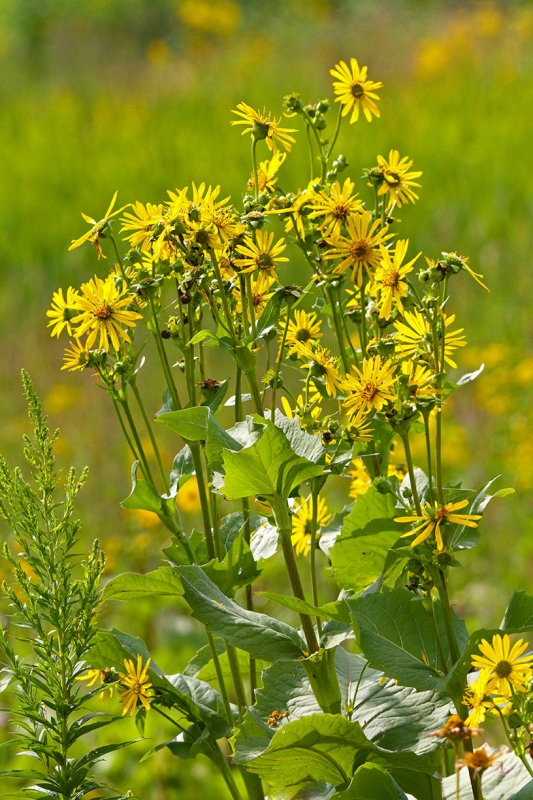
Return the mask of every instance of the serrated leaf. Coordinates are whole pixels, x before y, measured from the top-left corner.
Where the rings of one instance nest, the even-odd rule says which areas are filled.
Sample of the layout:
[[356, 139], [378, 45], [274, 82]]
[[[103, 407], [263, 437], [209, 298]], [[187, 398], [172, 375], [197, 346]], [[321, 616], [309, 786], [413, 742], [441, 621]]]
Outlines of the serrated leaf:
[[256, 442], [238, 452], [225, 451], [223, 455], [223, 466], [225, 474], [221, 490], [228, 499], [237, 499], [256, 495], [271, 496], [277, 495], [287, 499], [292, 491], [309, 478], [323, 474], [324, 467], [299, 456], [293, 451], [285, 434], [270, 421], [268, 421], [263, 432]]
[[263, 659], [270, 662], [282, 659], [293, 660], [301, 658], [306, 646], [297, 631], [284, 623], [259, 613], [245, 610], [222, 593], [199, 566], [186, 566], [180, 568], [180, 574], [184, 588], [184, 595], [193, 612], [193, 616], [205, 624], [209, 630], [220, 635], [231, 644], [248, 652], [253, 657]]
[[311, 461], [317, 463], [324, 457], [325, 449], [322, 443], [320, 435], [312, 435], [303, 430], [297, 418], [290, 419], [276, 409], [274, 421], [275, 425], [283, 431], [294, 453]]
[[339, 587], [353, 590], [357, 594], [370, 586], [381, 575], [389, 549], [397, 540], [400, 533], [394, 519], [396, 513], [393, 496], [389, 494], [382, 494], [372, 485], [366, 493], [359, 497], [344, 520], [342, 530], [329, 553], [334, 577]]
[[183, 596], [183, 589], [177, 568], [173, 567], [161, 567], [153, 571], [145, 574], [127, 573], [118, 576], [112, 579], [106, 584], [103, 595], [103, 600], [114, 599], [127, 599], [154, 595], [177, 596]]

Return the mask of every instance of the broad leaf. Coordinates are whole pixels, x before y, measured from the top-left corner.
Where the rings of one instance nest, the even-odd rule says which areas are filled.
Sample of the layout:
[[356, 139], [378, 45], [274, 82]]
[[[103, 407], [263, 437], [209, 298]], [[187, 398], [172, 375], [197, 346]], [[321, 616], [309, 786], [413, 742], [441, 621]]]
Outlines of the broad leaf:
[[322, 444], [320, 435], [313, 435], [306, 432], [302, 429], [297, 418], [290, 419], [276, 409], [274, 422], [276, 426], [281, 429], [287, 438], [291, 448], [296, 455], [307, 459], [316, 463], [323, 459], [325, 450]]
[[244, 650], [254, 657], [271, 662], [284, 659], [289, 660], [301, 659], [306, 646], [298, 632], [287, 624], [259, 613], [246, 610], [223, 594], [199, 566], [180, 567], [180, 574], [184, 588], [184, 595], [193, 612], [193, 616], [205, 624], [209, 630], [220, 635], [231, 644]]
[[126, 499], [121, 502], [122, 507], [129, 510], [146, 510], [154, 513], [164, 520], [174, 509], [174, 499], [158, 495], [157, 493], [144, 478], [140, 478], [137, 474], [139, 465], [139, 461], [135, 461], [132, 466], [131, 472], [132, 488], [130, 493]]
[[324, 467], [299, 456], [293, 451], [287, 438], [282, 431], [269, 421], [260, 437], [251, 445], [237, 452], [225, 451], [223, 455], [223, 465], [225, 476], [220, 489], [229, 500], [258, 495], [271, 497], [277, 495], [286, 498], [305, 480], [323, 473]]
[[177, 568], [172, 567], [162, 567], [146, 574], [126, 573], [110, 580], [105, 587], [103, 599], [128, 599], [154, 595], [179, 596], [183, 595], [183, 589]]
[[259, 595], [274, 601], [285, 607], [290, 609], [300, 614], [307, 614], [313, 616], [319, 616], [324, 619], [335, 620], [344, 623], [350, 623], [350, 615], [349, 610], [346, 604], [343, 600], [324, 604], [322, 606], [316, 607], [308, 602], [289, 595], [285, 595], [269, 592], [259, 592]]
[[533, 595], [529, 595], [524, 591], [515, 591], [512, 596], [504, 616], [501, 626], [502, 630], [509, 630], [513, 631], [533, 629]]
[[389, 549], [399, 538], [399, 529], [393, 518], [397, 515], [392, 494], [382, 494], [372, 485], [365, 494], [359, 497], [344, 520], [342, 530], [329, 553], [335, 580], [339, 587], [353, 590], [357, 594], [370, 586], [381, 575]]
[[225, 431], [215, 418], [210, 408], [206, 406], [199, 406], [160, 414], [155, 420], [179, 434], [186, 442], [205, 442], [206, 455], [212, 467], [217, 467], [220, 462], [220, 455], [223, 449], [240, 450], [242, 445]]
[[378, 766], [373, 764], [363, 764], [356, 772], [349, 785], [345, 790], [337, 792], [332, 796], [332, 800], [407, 800], [407, 796], [393, 779], [385, 770]]

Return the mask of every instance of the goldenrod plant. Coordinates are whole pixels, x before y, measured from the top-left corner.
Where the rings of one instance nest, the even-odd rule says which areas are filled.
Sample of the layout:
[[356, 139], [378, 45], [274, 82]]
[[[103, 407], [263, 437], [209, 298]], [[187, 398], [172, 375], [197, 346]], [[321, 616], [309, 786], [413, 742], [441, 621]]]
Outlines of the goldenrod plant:
[[[101, 593], [99, 585], [105, 559], [96, 539], [89, 554], [77, 554], [79, 522], [74, 518], [76, 497], [86, 481], [87, 473], [69, 469], [64, 475], [57, 469], [53, 449], [57, 434], [50, 431], [40, 403], [27, 374], [23, 371], [22, 379], [34, 435], [24, 437], [24, 454], [30, 474], [30, 481], [20, 468], [10, 469], [4, 458], [0, 459], [0, 514], [7, 521], [14, 537], [12, 545], [4, 544], [3, 555], [11, 565], [11, 574], [1, 588], [11, 607], [6, 627], [0, 628], [0, 654], [4, 662], [1, 687], [4, 693], [13, 693], [14, 699], [7, 709], [11, 715], [14, 733], [11, 743], [19, 745], [19, 757], [33, 757], [19, 768], [0, 773], [2, 797], [56, 798], [60, 800], [98, 796], [116, 800], [127, 796], [109, 792], [94, 768], [107, 754], [126, 746], [128, 741], [88, 748], [86, 742], [98, 730], [111, 724], [115, 717], [109, 711], [88, 713], [87, 704], [91, 696], [103, 692], [99, 685], [87, 695], [77, 682], [86, 670], [86, 658], [96, 640]], [[103, 691], [111, 693], [119, 676], [111, 673], [98, 674], [106, 686]], [[11, 778], [15, 786], [7, 786]]]
[[[393, 146], [371, 164], [357, 164], [347, 178], [348, 158], [335, 150], [341, 125], [377, 125], [382, 87], [354, 57], [332, 68], [334, 98], [306, 102], [295, 92], [283, 98], [283, 116], [239, 102], [231, 124], [241, 126], [252, 152], [242, 200], [235, 203], [209, 182], [169, 190], [167, 198], [115, 208], [116, 194], [101, 221], [82, 216], [90, 227], [70, 247], [94, 246], [105, 274], [55, 294], [48, 315], [52, 336], [69, 335], [63, 370], [93, 370], [97, 385], [108, 393], [133, 460], [131, 492], [122, 506], [156, 514], [172, 536], [161, 567], [147, 574], [119, 574], [105, 586], [106, 600], [162, 595], [175, 598], [180, 614], [185, 606], [205, 629], [206, 644], [180, 674], [165, 674], [142, 641], [119, 631], [100, 633], [89, 655], [91, 682], [99, 669], [119, 673], [123, 713], [142, 716], [154, 710], [176, 725], [176, 738], [160, 744], [181, 759], [205, 755], [219, 768], [232, 798], [398, 798], [475, 800], [532, 797], [533, 787], [529, 734], [533, 659], [526, 641], [509, 638], [533, 630], [533, 596], [516, 592], [498, 629], [470, 632], [454, 611], [449, 595], [450, 575], [482, 534], [486, 504], [513, 491], [447, 483], [443, 468], [444, 415], [450, 393], [481, 377], [482, 367], [461, 376], [456, 371], [467, 338], [453, 311], [453, 295], [470, 279], [487, 291], [483, 279], [457, 251], [421, 255], [402, 231], [400, 218], [422, 193], [421, 171]], [[286, 578], [275, 592], [261, 592], [281, 618], [258, 612], [254, 586], [276, 558], [284, 563]], [[502, 720], [507, 751], [473, 746], [480, 725], [490, 714]], [[298, 188], [289, 188], [282, 170], [296, 145], [308, 149], [308, 171]], [[142, 371], [147, 360], [162, 386], [162, 408], [147, 408]], [[162, 425], [176, 435], [178, 455], [167, 464], [161, 444]], [[184, 512], [180, 497], [194, 485], [202, 524]], [[413, 462], [413, 438], [423, 441], [423, 462]]]

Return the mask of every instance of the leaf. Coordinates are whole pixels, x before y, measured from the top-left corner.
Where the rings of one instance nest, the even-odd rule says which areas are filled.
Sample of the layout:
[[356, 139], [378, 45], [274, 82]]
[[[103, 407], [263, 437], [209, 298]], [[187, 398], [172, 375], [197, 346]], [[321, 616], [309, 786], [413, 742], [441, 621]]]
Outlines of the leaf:
[[260, 338], [275, 326], [279, 318], [282, 300], [283, 298], [281, 292], [274, 292], [274, 293], [267, 303], [261, 314], [256, 322], [255, 331], [255, 335], [252, 334], [254, 340]]
[[126, 499], [121, 502], [121, 506], [126, 509], [133, 510], [140, 509], [150, 511], [156, 514], [163, 520], [174, 510], [174, 500], [157, 494], [157, 493], [144, 478], [137, 477], [137, 473], [139, 465], [139, 461], [135, 461], [132, 466], [131, 471], [132, 488], [130, 493]]
[[256, 529], [252, 531], [250, 546], [253, 557], [257, 561], [262, 558], [265, 559], [269, 558], [275, 554], [278, 546], [279, 534], [277, 528], [269, 523], [266, 518], [262, 518], [261, 522]]
[[331, 800], [407, 800], [407, 796], [389, 774], [382, 768], [373, 764], [363, 764], [356, 772], [347, 789], [336, 793], [332, 796]]
[[311, 461], [317, 463], [324, 457], [325, 449], [322, 444], [320, 435], [313, 435], [306, 432], [302, 429], [297, 418], [290, 419], [276, 409], [274, 422], [276, 426], [283, 431], [294, 453]]
[[104, 590], [103, 600], [116, 599], [127, 599], [154, 595], [183, 596], [183, 588], [178, 571], [175, 567], [162, 567], [146, 574], [126, 573], [118, 576], [107, 583]]
[[329, 552], [335, 581], [339, 587], [353, 590], [357, 594], [370, 586], [381, 575], [389, 549], [399, 538], [398, 526], [393, 520], [396, 513], [393, 496], [389, 494], [382, 494], [372, 485], [365, 494], [359, 497], [344, 520], [342, 531]]
[[199, 406], [161, 414], [155, 420], [181, 435], [186, 442], [205, 442], [206, 455], [211, 465], [217, 467], [220, 462], [220, 454], [225, 447], [237, 451], [241, 449], [241, 445], [228, 433], [224, 429], [215, 418], [210, 408], [206, 406]]
[[259, 613], [245, 610], [222, 593], [199, 566], [185, 566], [180, 568], [180, 574], [184, 588], [184, 595], [192, 610], [195, 618], [206, 624], [209, 630], [220, 635], [233, 645], [244, 650], [254, 657], [271, 662], [282, 659], [294, 660], [301, 658], [306, 646], [296, 630], [284, 623]]
[[191, 477], [195, 474], [191, 450], [189, 446], [185, 445], [175, 457], [173, 463], [172, 469], [169, 478], [170, 487], [169, 494], [163, 496], [168, 498], [177, 496], [179, 490], [187, 481]]
[[179, 566], [191, 563], [191, 553], [193, 558], [194, 563], [202, 564], [207, 563], [209, 559], [205, 537], [201, 532], [194, 529], [187, 540], [188, 550], [184, 545], [183, 541], [176, 536], [172, 538], [171, 545], [161, 550], [174, 565]]
[[[444, 691], [445, 667], [441, 661], [436, 637], [429, 614], [421, 600], [402, 587], [393, 591], [385, 590], [379, 594], [373, 593], [347, 602], [351, 609], [354, 621], [359, 631], [359, 643], [364, 655], [372, 666], [383, 671], [386, 675], [397, 680], [403, 685], [422, 690], [434, 689]], [[445, 654], [449, 657], [449, 647], [439, 603], [435, 603], [434, 608], [436, 620]], [[454, 626], [460, 647], [465, 646], [467, 634], [463, 622], [454, 617]]]
[[237, 452], [225, 451], [223, 455], [223, 465], [225, 473], [222, 490], [227, 499], [235, 499], [258, 495], [270, 497], [276, 495], [287, 498], [296, 487], [309, 478], [323, 474], [324, 467], [299, 456], [293, 451], [285, 434], [269, 420], [263, 432], [255, 443]]
[[[450, 702], [448, 698], [433, 691], [421, 692], [395, 684], [392, 680], [385, 679], [382, 672], [371, 669], [362, 657], [338, 648], [335, 653], [335, 667], [341, 695], [341, 704], [350, 718], [359, 722], [368, 739], [388, 750], [411, 750], [419, 754], [434, 752], [439, 746], [438, 740], [428, 735], [442, 726], [450, 714]], [[262, 672], [263, 687], [256, 691], [256, 703], [247, 712], [233, 739], [236, 761], [246, 763], [264, 751], [277, 729], [291, 721], [321, 712], [301, 662], [277, 662]], [[268, 724], [269, 715], [275, 710], [289, 714], [272, 727]]]
[[214, 559], [203, 566], [203, 571], [223, 593], [229, 596], [233, 596], [236, 590], [241, 587], [252, 583], [260, 574], [256, 562], [244, 537], [244, 533], [240, 533], [234, 540], [222, 561]]
[[512, 596], [504, 615], [501, 627], [504, 630], [516, 631], [533, 629], [533, 595], [529, 595], [524, 591], [515, 591]]
[[375, 758], [382, 762], [399, 765], [422, 772], [434, 770], [431, 760], [408, 752], [388, 752], [369, 741], [358, 723], [336, 714], [318, 714], [304, 717], [284, 725], [274, 734], [266, 751], [247, 763], [247, 770], [258, 774], [273, 790], [274, 796], [279, 796], [276, 791], [301, 788], [310, 783], [322, 781], [337, 786], [348, 784], [353, 772], [354, 764]]
[[[483, 794], [484, 800], [530, 800], [533, 796], [533, 783], [529, 774], [516, 755], [511, 752], [502, 756], [489, 768], [483, 774]], [[460, 773], [460, 800], [473, 800], [467, 768], [461, 768]], [[456, 779], [454, 775], [444, 779], [442, 783], [443, 793], [443, 800], [456, 800]], [[497, 748], [492, 748], [487, 745], [482, 745], [490, 755], [497, 752]]]
[[215, 390], [204, 391], [204, 396], [205, 398], [202, 404], [203, 407], [208, 407], [214, 414], [220, 406], [227, 392], [230, 380], [226, 379], [218, 384]]
[[[245, 531], [245, 516], [243, 512], [234, 512], [226, 516], [221, 520], [220, 527], [220, 533], [225, 552], [229, 549], [237, 536]], [[258, 527], [265, 518], [256, 513], [248, 513], [248, 523], [250, 534]]]
[[324, 604], [320, 607], [316, 607], [312, 604], [289, 595], [285, 595], [269, 592], [258, 592], [260, 596], [270, 599], [279, 604], [296, 612], [310, 615], [319, 616], [325, 619], [336, 620], [343, 623], [350, 623], [350, 618], [349, 610], [344, 601], [336, 601]]
[[320, 549], [324, 552], [327, 557], [330, 558], [330, 551], [336, 541], [342, 530], [346, 516], [349, 514], [355, 504], [351, 503], [349, 505], [344, 507], [342, 511], [336, 512], [332, 520], [325, 526], [321, 528], [318, 544]]

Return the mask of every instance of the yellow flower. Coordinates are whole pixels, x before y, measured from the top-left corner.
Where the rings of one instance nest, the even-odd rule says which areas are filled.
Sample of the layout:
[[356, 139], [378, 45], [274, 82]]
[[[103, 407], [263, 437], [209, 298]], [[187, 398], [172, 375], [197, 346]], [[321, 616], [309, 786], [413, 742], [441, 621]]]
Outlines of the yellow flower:
[[232, 125], [245, 125], [242, 134], [251, 133], [253, 139], [258, 140], [265, 139], [268, 147], [275, 155], [278, 151], [277, 142], [289, 152], [295, 140], [290, 134], [297, 131], [294, 129], [283, 128], [279, 126], [280, 120], [272, 119], [269, 113], [268, 117], [263, 109], [263, 113], [254, 109], [246, 103], [242, 102], [231, 112], [242, 118], [231, 122]]
[[[403, 315], [404, 321], [398, 320], [395, 324], [397, 334], [395, 339], [397, 352], [402, 357], [411, 357], [418, 355], [427, 357], [431, 356], [435, 359], [431, 334], [431, 326], [429, 322], [416, 308], [413, 312], [405, 311]], [[438, 344], [441, 351], [441, 337], [444, 332], [445, 340], [444, 359], [446, 363], [455, 368], [457, 365], [451, 356], [455, 349], [467, 345], [464, 337], [462, 328], [455, 331], [448, 331], [449, 326], [453, 324], [456, 315], [447, 316], [442, 312], [443, 325]]]
[[363, 408], [367, 413], [374, 409], [379, 413], [392, 397], [391, 388], [395, 380], [395, 366], [390, 362], [384, 362], [378, 357], [372, 357], [363, 360], [362, 369], [353, 366], [353, 374], [347, 374], [340, 384], [341, 391], [348, 396], [341, 403], [354, 414]]
[[132, 303], [132, 298], [126, 294], [127, 289], [117, 290], [113, 275], [109, 275], [104, 281], [97, 277], [82, 285], [78, 305], [81, 313], [71, 321], [73, 325], [79, 325], [75, 335], [79, 337], [87, 333], [86, 347], [90, 349], [99, 335], [99, 347], [108, 351], [110, 342], [116, 351], [120, 349], [120, 339], [130, 343], [130, 338], [126, 328], [135, 326], [137, 319], [142, 318], [140, 313], [126, 309]]
[[410, 360], [402, 360], [401, 367], [402, 374], [406, 376], [409, 390], [409, 396], [414, 399], [421, 398], [436, 397], [439, 391], [434, 387], [435, 375], [427, 368], [417, 363]]
[[285, 415], [290, 419], [297, 418], [301, 424], [304, 418], [308, 413], [312, 420], [318, 420], [322, 415], [322, 409], [320, 406], [321, 395], [317, 392], [309, 396], [308, 404], [305, 403], [302, 395], [298, 395], [295, 408], [293, 410], [286, 396], [281, 396], [281, 404]]
[[492, 699], [491, 695], [494, 685], [489, 676], [489, 670], [482, 670], [479, 675], [476, 681], [468, 687], [463, 698], [463, 704], [469, 706], [470, 712], [465, 722], [469, 727], [478, 727], [485, 719], [487, 710], [491, 710], [495, 709], [495, 704]]
[[90, 364], [90, 353], [88, 348], [77, 340], [70, 342], [70, 348], [67, 348], [64, 353], [64, 363], [61, 369], [70, 371], [83, 370]]
[[348, 177], [344, 182], [342, 189], [339, 180], [330, 187], [329, 192], [324, 191], [314, 194], [311, 199], [310, 206], [312, 210], [309, 214], [309, 218], [325, 217], [319, 228], [323, 230], [325, 238], [332, 235], [338, 236], [341, 232], [342, 225], [358, 213], [363, 211], [363, 204], [356, 194], [352, 194], [355, 184]]
[[337, 96], [335, 100], [343, 105], [342, 116], [346, 116], [353, 108], [350, 123], [358, 121], [360, 107], [369, 123], [372, 119], [372, 115], [379, 117], [380, 113], [374, 101], [381, 98], [374, 92], [383, 86], [383, 82], [373, 82], [367, 79], [367, 66], [360, 68], [356, 59], [351, 57], [350, 68], [344, 61], [340, 61], [329, 73], [336, 79], [333, 83], [334, 92]]
[[378, 164], [381, 169], [384, 181], [378, 191], [378, 195], [383, 195], [389, 192], [391, 203], [395, 201], [400, 208], [403, 203], [410, 202], [414, 203], [418, 196], [411, 187], [420, 187], [420, 185], [413, 180], [423, 175], [421, 171], [408, 172], [414, 163], [406, 157], [400, 158], [398, 150], [390, 149], [388, 162], [381, 154], [377, 156]]
[[99, 258], [101, 257], [105, 258], [99, 243], [99, 238], [102, 237], [104, 229], [107, 225], [110, 219], [122, 212], [128, 205], [128, 204], [115, 211], [113, 209], [119, 191], [116, 191], [108, 208], [104, 216], [101, 220], [97, 221], [81, 212], [81, 216], [86, 222], [92, 226], [89, 231], [77, 239], [72, 240], [69, 251], [81, 246], [85, 241], [89, 241], [95, 245], [97, 249]]
[[491, 766], [497, 758], [501, 757], [506, 751], [506, 747], [502, 748], [499, 752], [491, 755], [487, 753], [484, 747], [476, 749], [472, 752], [465, 752], [464, 758], [457, 760], [456, 764], [458, 767], [465, 766], [477, 773], [481, 773]]
[[356, 499], [367, 492], [370, 487], [372, 482], [362, 458], [358, 457], [353, 460], [353, 469], [349, 470], [348, 473], [352, 479], [350, 482], [349, 493], [349, 497]]
[[[338, 369], [339, 359], [331, 355], [330, 351], [326, 348], [318, 344], [312, 346], [308, 343], [295, 342], [293, 352], [296, 352], [299, 358], [312, 362], [311, 367], [312, 373], [317, 377], [324, 378], [327, 394], [332, 397], [335, 397], [337, 392], [336, 388], [339, 378], [339, 371]], [[306, 365], [301, 368], [308, 368]]]
[[511, 648], [510, 639], [506, 633], [503, 637], [496, 633], [492, 638], [492, 645], [484, 638], [479, 646], [482, 655], [472, 655], [472, 666], [478, 669], [487, 670], [494, 683], [494, 690], [507, 698], [515, 691], [527, 691], [528, 683], [533, 674], [532, 668], [533, 662], [533, 655], [522, 655], [528, 647], [528, 643], [520, 638]]
[[363, 406], [351, 415], [347, 428], [347, 432], [351, 440], [359, 442], [371, 441], [374, 437], [374, 434], [371, 421], [367, 411]]
[[66, 292], [66, 299], [63, 295], [63, 292], [61, 288], [53, 294], [51, 308], [45, 313], [50, 319], [46, 327], [52, 327], [51, 336], [59, 336], [64, 327], [68, 334], [72, 335], [71, 319], [78, 313], [79, 308], [77, 302], [79, 295], [77, 291], [70, 286]]
[[364, 212], [348, 219], [346, 224], [347, 236], [331, 236], [328, 241], [332, 248], [325, 253], [325, 259], [343, 259], [334, 269], [335, 274], [341, 274], [350, 267], [352, 270], [352, 282], [361, 287], [363, 280], [363, 269], [371, 277], [370, 269], [378, 267], [380, 254], [379, 247], [393, 236], [385, 228], [380, 230], [380, 220], [372, 221], [369, 211]]
[[[258, 186], [258, 193], [275, 191], [277, 180], [277, 173], [286, 158], [286, 154], [277, 152], [270, 160], [260, 162], [257, 170]], [[255, 189], [255, 176], [252, 172], [247, 184], [249, 189]]]
[[[311, 496], [307, 501], [300, 496], [300, 504], [297, 511], [292, 517], [292, 532], [291, 541], [295, 549], [296, 555], [302, 555], [307, 556], [311, 545], [311, 535], [313, 523], [313, 505]], [[331, 514], [329, 514], [324, 499], [319, 496], [317, 504], [317, 539], [320, 532], [320, 528], [328, 523], [331, 518]]]
[[95, 685], [97, 681], [106, 687], [98, 694], [99, 699], [103, 701], [107, 692], [109, 695], [109, 699], [111, 699], [113, 695], [113, 685], [106, 685], [106, 681], [109, 674], [109, 670], [103, 669], [89, 669], [85, 675], [77, 676], [75, 680], [87, 681], [87, 686], [91, 687]]
[[[321, 329], [321, 321], [318, 320], [316, 314], [312, 313], [309, 314], [302, 310], [296, 309], [293, 314], [293, 319], [291, 319], [288, 325], [286, 342], [291, 348], [291, 352], [295, 352], [295, 345], [298, 343], [304, 343], [312, 341], [316, 341], [322, 336]], [[282, 321], [279, 326], [284, 327], [284, 322]]]
[[468, 505], [468, 499], [454, 503], [450, 502], [441, 506], [435, 501], [433, 509], [429, 503], [422, 510], [422, 515], [415, 515], [395, 518], [395, 522], [419, 522], [417, 526], [400, 538], [408, 537], [420, 532], [411, 545], [413, 547], [428, 539], [434, 532], [439, 552], [443, 550], [444, 546], [441, 528], [441, 524], [448, 522], [474, 528], [478, 526], [476, 520], [482, 519], [480, 515], [455, 514], [456, 511]]
[[150, 704], [149, 700], [154, 696], [152, 685], [148, 680], [148, 670], [151, 659], [149, 658], [144, 667], [142, 667], [142, 657], [138, 653], [136, 667], [131, 659], [125, 659], [124, 664], [126, 669], [126, 673], [119, 672], [121, 680], [119, 684], [125, 688], [119, 690], [120, 699], [123, 705], [123, 716], [127, 714], [133, 715], [136, 709], [139, 700], [146, 710], [150, 711]]
[[134, 231], [125, 238], [132, 248], [139, 247], [144, 251], [148, 250], [154, 227], [164, 214], [164, 208], [163, 204], [155, 205], [148, 203], [145, 205], [138, 201], [131, 205], [132, 213], [127, 212], [121, 220], [122, 224], [121, 233], [128, 231]]
[[409, 239], [397, 241], [394, 253], [380, 245], [381, 260], [375, 274], [375, 282], [380, 294], [379, 309], [379, 317], [389, 319], [391, 315], [392, 303], [394, 299], [400, 312], [404, 312], [402, 298], [408, 296], [408, 284], [402, 279], [413, 270], [413, 266], [420, 254], [406, 264], [402, 263], [406, 256]]
[[274, 232], [257, 230], [257, 244], [251, 236], [246, 237], [244, 243], [237, 245], [237, 251], [245, 257], [235, 259], [235, 265], [240, 268], [240, 272], [251, 272], [255, 270], [259, 270], [259, 278], [263, 284], [272, 279], [277, 279], [276, 267], [278, 263], [286, 262], [290, 259], [280, 255], [286, 248], [283, 237], [274, 244]]

